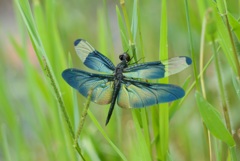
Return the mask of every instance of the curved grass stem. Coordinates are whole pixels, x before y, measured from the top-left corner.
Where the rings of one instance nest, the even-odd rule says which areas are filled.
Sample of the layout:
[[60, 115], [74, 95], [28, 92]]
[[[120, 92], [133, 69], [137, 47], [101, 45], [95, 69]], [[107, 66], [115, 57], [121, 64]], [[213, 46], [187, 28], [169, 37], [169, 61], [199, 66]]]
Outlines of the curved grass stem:
[[83, 111], [81, 117], [79, 124], [78, 130], [75, 137], [74, 143], [74, 147], [77, 147], [78, 142], [77, 142], [82, 130], [86, 117], [89, 107], [92, 95], [92, 88], [89, 92], [87, 99], [87, 102], [86, 103]]
[[[60, 94], [60, 92], [56, 85], [55, 81], [53, 77], [53, 75], [50, 70], [49, 65], [48, 65], [46, 60], [44, 56], [43, 59], [43, 63], [46, 73], [46, 74], [49, 78], [55, 94], [57, 98], [60, 108], [62, 112], [67, 125], [72, 138], [74, 139], [75, 138], [74, 133], [74, 131], [71, 124], [67, 113], [66, 108], [64, 104], [63, 100]], [[80, 148], [78, 144], [77, 143], [75, 148], [82, 159], [85, 160], [83, 156]]]

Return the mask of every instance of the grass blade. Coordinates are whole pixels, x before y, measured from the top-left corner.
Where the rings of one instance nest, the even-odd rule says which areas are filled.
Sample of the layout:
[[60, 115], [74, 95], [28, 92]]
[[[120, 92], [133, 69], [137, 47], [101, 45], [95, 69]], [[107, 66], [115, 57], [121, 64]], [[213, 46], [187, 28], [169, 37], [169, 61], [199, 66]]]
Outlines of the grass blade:
[[235, 146], [235, 142], [233, 138], [223, 123], [222, 119], [218, 111], [210, 104], [205, 100], [199, 92], [196, 92], [195, 95], [198, 106], [199, 111], [203, 120], [207, 127], [214, 136], [228, 144], [231, 147]]
[[[159, 135], [160, 140], [157, 150], [158, 148], [159, 153], [158, 154], [158, 158], [161, 160], [167, 160], [168, 149], [169, 139], [169, 108], [168, 103], [164, 103], [164, 104], [159, 105]], [[160, 45], [159, 43], [160, 49], [159, 56], [160, 60], [164, 60], [168, 59], [168, 44], [167, 31], [168, 33], [167, 26], [167, 1], [165, 0], [163, 0], [161, 4], [161, 16], [160, 35]], [[168, 84], [168, 78], [164, 78], [159, 81], [162, 83]]]

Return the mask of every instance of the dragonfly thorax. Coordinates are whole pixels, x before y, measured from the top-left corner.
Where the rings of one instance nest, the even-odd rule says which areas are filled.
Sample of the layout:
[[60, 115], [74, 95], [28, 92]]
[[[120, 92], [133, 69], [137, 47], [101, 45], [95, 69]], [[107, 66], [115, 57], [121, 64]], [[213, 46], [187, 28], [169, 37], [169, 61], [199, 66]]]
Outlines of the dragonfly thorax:
[[124, 68], [126, 68], [128, 66], [126, 61], [123, 61], [117, 65], [115, 69], [114, 74], [115, 79], [120, 80], [122, 80], [124, 76], [123, 77], [123, 72]]

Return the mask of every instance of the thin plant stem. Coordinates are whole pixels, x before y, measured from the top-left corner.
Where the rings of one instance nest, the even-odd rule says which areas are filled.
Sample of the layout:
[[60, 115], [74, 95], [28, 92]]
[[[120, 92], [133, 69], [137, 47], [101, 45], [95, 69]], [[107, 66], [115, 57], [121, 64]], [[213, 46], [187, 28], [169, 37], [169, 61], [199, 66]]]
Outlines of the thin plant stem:
[[111, 140], [108, 136], [108, 135], [105, 130], [104, 130], [96, 119], [91, 111], [92, 110], [88, 110], [87, 112], [89, 117], [90, 117], [92, 121], [98, 129], [102, 135], [108, 142], [111, 146], [119, 155], [123, 161], [127, 161], [127, 159], [124, 155], [118, 148]]
[[129, 38], [130, 42], [130, 45], [133, 41], [133, 38], [131, 32], [130, 23], [126, 8], [125, 4], [125, 0], [120, 0], [120, 2], [123, 13], [126, 25]]
[[[205, 17], [204, 17], [202, 25], [201, 38], [200, 54], [200, 71], [204, 70], [203, 69], [204, 53], [204, 42], [206, 30], [206, 21]], [[204, 98], [206, 99], [205, 83], [204, 82], [203, 76], [201, 77], [200, 78], [201, 88]]]
[[239, 81], [240, 77], [240, 65], [238, 59], [238, 57], [236, 49], [233, 38], [232, 34], [231, 29], [227, 15], [228, 14], [224, 14], [222, 15], [223, 17], [226, 21], [226, 22], [228, 33], [229, 34], [232, 47], [234, 56], [235, 63], [237, 68], [236, 67], [237, 71], [237, 78]]
[[195, 56], [196, 56], [195, 53], [193, 45], [192, 35], [191, 28], [190, 20], [189, 15], [188, 4], [188, 0], [185, 0], [185, 2], [186, 16], [188, 31], [189, 40], [191, 55], [193, 62], [192, 60], [193, 64], [193, 67], [194, 75], [196, 83], [196, 88], [199, 89], [200, 89], [197, 76], [197, 68]]
[[227, 97], [224, 91], [223, 81], [222, 80], [219, 64], [219, 58], [217, 53], [216, 46], [213, 35], [212, 38], [213, 50], [215, 57], [215, 66], [217, 73], [218, 82], [219, 84], [220, 94], [222, 102], [222, 106], [225, 119], [225, 122], [228, 129], [231, 134], [232, 134], [231, 124], [230, 120], [229, 115], [227, 104]]
[[238, 57], [236, 49], [234, 42], [233, 37], [231, 30], [231, 29], [228, 18], [227, 11], [228, 11], [227, 6], [227, 1], [225, 0], [219, 0], [215, 1], [217, 2], [219, 10], [221, 16], [225, 22], [229, 36], [231, 45], [232, 45], [233, 56], [235, 61], [236, 68], [237, 72], [236, 70], [237, 80], [239, 80], [240, 78], [240, 65], [238, 59]]
[[144, 58], [145, 54], [144, 49], [143, 37], [142, 36], [141, 21], [140, 12], [139, 5], [137, 5], [138, 9], [137, 11], [138, 19], [138, 34], [139, 32], [138, 36], [139, 34], [139, 39], [141, 50], [141, 58]]
[[[160, 107], [159, 110], [159, 134], [160, 142], [157, 147], [159, 151], [159, 153], [158, 157], [162, 160], [167, 160], [168, 156], [169, 140], [169, 107], [168, 103], [165, 103], [158, 106]], [[168, 59], [168, 34], [167, 11], [167, 2], [168, 1], [164, 0], [161, 3], [161, 11], [160, 38], [160, 42], [159, 46], [161, 47], [159, 53], [159, 58], [165, 60], [163, 59]], [[159, 82], [167, 84], [169, 83], [169, 79], [166, 77]]]
[[132, 54], [134, 58], [135, 62], [137, 62], [136, 50], [135, 43], [134, 41], [133, 43], [133, 37], [131, 31], [130, 23], [128, 15], [125, 4], [125, 0], [120, 0], [121, 7], [123, 12], [124, 18], [126, 25], [127, 30], [129, 39], [129, 43], [132, 53]]
[[89, 95], [88, 93], [87, 101], [83, 110], [79, 124], [78, 130], [75, 137], [74, 144], [75, 149], [77, 147], [77, 143], [79, 142], [77, 142], [82, 130], [86, 117], [90, 104], [92, 95], [92, 90], [93, 89], [89, 90]]
[[[46, 73], [50, 80], [52, 87], [53, 85], [54, 93], [55, 93], [62, 112], [65, 120], [67, 124], [69, 131], [73, 139], [75, 138], [73, 129], [70, 122], [63, 100], [60, 94], [60, 92], [56, 85], [55, 80], [54, 82], [53, 76], [48, 65], [46, 60], [44, 56], [43, 58], [43, 61]], [[81, 152], [81, 150], [78, 144], [77, 144], [75, 149], [76, 149], [78, 153], [83, 160], [85, 160]]]
[[[202, 26], [201, 39], [200, 56], [200, 72], [203, 71], [203, 67], [204, 53], [204, 44], [205, 40], [204, 42], [206, 31], [206, 17], [208, 12], [207, 12], [203, 20]], [[214, 160], [213, 159], [212, 153], [211, 138], [210, 132], [207, 128], [205, 124], [203, 123], [204, 124], [204, 128], [207, 134], [208, 147], [209, 151], [209, 155], [210, 161]], [[201, 87], [203, 96], [206, 100], [206, 95], [205, 86], [203, 74], [200, 78]]]

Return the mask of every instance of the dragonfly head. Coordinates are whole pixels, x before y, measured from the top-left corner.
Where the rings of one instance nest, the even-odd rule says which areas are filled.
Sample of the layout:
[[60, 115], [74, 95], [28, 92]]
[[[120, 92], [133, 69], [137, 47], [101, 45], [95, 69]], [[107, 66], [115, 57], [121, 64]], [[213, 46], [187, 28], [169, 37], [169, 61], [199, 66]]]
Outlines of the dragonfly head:
[[119, 55], [119, 59], [122, 61], [124, 61], [129, 62], [131, 58], [130, 57], [127, 52], [122, 53], [124, 54]]

